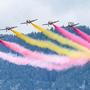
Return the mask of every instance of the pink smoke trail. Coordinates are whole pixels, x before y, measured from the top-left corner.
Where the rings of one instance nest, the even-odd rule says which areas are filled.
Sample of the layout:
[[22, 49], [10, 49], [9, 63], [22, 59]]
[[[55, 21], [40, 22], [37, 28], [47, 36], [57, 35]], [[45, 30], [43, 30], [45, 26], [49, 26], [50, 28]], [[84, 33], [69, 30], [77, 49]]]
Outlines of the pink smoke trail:
[[89, 49], [90, 49], [90, 43], [89, 43], [85, 40], [71, 33], [60, 27], [54, 24], [53, 25], [57, 31], [66, 37], [79, 44], [80, 44], [85, 47]]
[[[33, 52], [23, 47], [18, 44], [9, 42], [2, 40], [0, 42], [4, 45], [12, 50], [21, 54], [24, 56], [30, 58], [28, 57], [32, 58], [46, 62], [50, 63], [54, 64], [52, 63], [57, 64], [61, 64], [61, 65], [66, 63], [70, 61], [71, 60], [75, 61], [74, 60], [74, 59], [64, 56], [50, 55], [42, 54], [44, 53]], [[81, 58], [86, 59], [90, 57], [86, 57], [83, 55], [82, 54]]]
[[[65, 63], [69, 61], [69, 58], [68, 58], [64, 56], [61, 57], [56, 55], [47, 55], [42, 53], [34, 52], [23, 47], [18, 44], [11, 42], [13, 43], [2, 40], [0, 40], [1, 43], [5, 46], [16, 52], [17, 52], [26, 57], [30, 57], [33, 58], [44, 61], [51, 62], [52, 63], [56, 63], [57, 65], [57, 63], [61, 64]], [[82, 54], [82, 56], [83, 56], [83, 55]]]
[[[35, 67], [45, 68], [49, 70], [62, 70], [70, 68], [74, 66], [79, 66], [77, 65], [81, 66], [85, 64], [89, 61], [90, 58], [86, 57], [88, 58], [84, 57], [82, 57], [78, 59], [71, 59], [68, 57], [63, 56], [59, 56], [53, 55], [54, 56], [50, 55], [46, 55], [39, 53], [35, 52], [35, 53], [31, 51], [24, 48], [17, 44], [8, 42], [1, 40], [1, 43], [2, 41], [4, 45], [13, 50], [20, 53], [28, 58], [26, 59], [28, 60], [24, 59], [26, 60], [22, 60], [25, 58], [21, 58], [19, 61], [19, 58], [16, 57], [16, 60], [14, 57], [14, 59], [10, 56], [6, 54], [6, 56], [2, 55], [0, 57], [2, 57], [4, 59], [9, 59], [10, 62], [20, 65], [20, 64], [23, 65], [29, 65], [29, 64]], [[40, 55], [42, 57], [37, 56]], [[36, 55], [37, 53], [38, 55]]]
[[[41, 60], [37, 60], [30, 58], [20, 57], [16, 57], [11, 55], [7, 53], [0, 52], [0, 58], [1, 58], [9, 62], [19, 65], [30, 65], [36, 67], [44, 68], [50, 70], [54, 70], [55, 68], [53, 67], [57, 65], [50, 64], [45, 62], [41, 62]], [[58, 65], [57, 66], [58, 68]]]
[[80, 35], [82, 38], [86, 40], [90, 43], [90, 36], [87, 34], [83, 32], [79, 29], [73, 26], [72, 28], [74, 29], [76, 33]]
[[19, 65], [30, 65], [34, 67], [38, 67], [43, 68], [49, 70], [58, 70], [56, 71], [65, 70], [75, 66], [81, 66], [85, 64], [90, 60], [88, 59], [84, 59], [86, 58], [82, 59], [74, 60], [70, 60], [70, 61], [65, 63], [61, 65], [60, 64], [56, 64], [48, 63], [47, 61], [47, 63], [41, 60], [36, 60], [31, 58], [19, 57], [12, 56], [11, 54], [0, 52], [0, 58], [1, 58], [11, 63], [13, 63]]

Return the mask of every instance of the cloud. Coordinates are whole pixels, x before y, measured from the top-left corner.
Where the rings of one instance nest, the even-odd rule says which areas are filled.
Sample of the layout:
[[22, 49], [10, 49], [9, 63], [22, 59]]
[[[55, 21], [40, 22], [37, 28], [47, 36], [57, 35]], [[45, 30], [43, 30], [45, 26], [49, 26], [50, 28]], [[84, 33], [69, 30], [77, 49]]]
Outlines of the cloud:
[[[47, 5], [46, 5], [43, 3], [39, 1], [35, 0], [22, 0], [24, 1], [20, 0], [8, 0], [8, 4], [5, 0], [3, 2], [2, 8], [0, 8], [0, 15], [1, 13], [0, 17], [1, 15], [0, 19], [1, 21], [0, 20], [1, 24], [0, 28], [1, 26], [3, 27], [8, 26], [9, 24], [9, 26], [17, 24], [15, 25], [17, 25], [21, 22], [22, 22], [27, 19], [39, 18], [40, 20], [38, 21], [42, 22], [46, 20], [47, 19], [49, 19], [54, 16], [53, 15], [51, 8]], [[23, 32], [30, 32], [30, 30], [26, 30], [29, 29], [30, 29], [30, 27], [28, 28], [24, 27], [25, 29], [24, 31], [23, 26], [20, 26]], [[31, 28], [31, 32], [32, 30], [36, 31], [32, 28]]]
[[0, 0], [0, 28], [2, 28], [9, 25], [9, 26], [14, 25], [19, 25], [19, 26], [18, 30], [23, 31], [21, 32], [27, 33], [31, 31], [36, 31], [31, 27], [21, 26], [19, 23], [23, 22], [25, 19], [30, 19], [37, 18], [40, 20], [36, 22], [39, 24], [41, 24], [47, 22], [49, 20], [55, 19], [58, 20], [58, 19], [61, 20], [60, 25], [61, 25], [69, 21], [81, 22], [79, 23], [89, 25], [90, 23], [89, 19], [90, 13], [89, 11], [90, 5], [89, 6], [90, 1], [88, 0], [87, 1], [83, 0], [84, 1], [80, 0], [62, 0], [64, 1], [60, 0], [4, 0], [2, 1]]

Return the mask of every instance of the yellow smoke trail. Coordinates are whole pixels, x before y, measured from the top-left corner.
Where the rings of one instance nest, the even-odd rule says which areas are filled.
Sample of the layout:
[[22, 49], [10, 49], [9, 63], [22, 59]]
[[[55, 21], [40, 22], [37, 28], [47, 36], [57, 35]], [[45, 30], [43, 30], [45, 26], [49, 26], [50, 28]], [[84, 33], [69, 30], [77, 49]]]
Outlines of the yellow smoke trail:
[[17, 30], [12, 29], [14, 30], [11, 30], [17, 37], [23, 40], [29, 44], [32, 45], [37, 46], [43, 48], [47, 48], [55, 52], [60, 55], [66, 55], [73, 58], [81, 57], [82, 55], [82, 53], [80, 52], [75, 51], [67, 49], [60, 47], [57, 45], [48, 41], [42, 41], [30, 38], [31, 37], [25, 36], [25, 35], [21, 33], [16, 31]]
[[50, 38], [59, 42], [60, 43], [65, 44], [63, 45], [68, 45], [77, 49], [78, 50], [82, 51], [87, 52], [90, 54], [90, 50], [83, 46], [81, 46], [81, 45], [74, 42], [70, 40], [59, 35], [54, 33], [55, 32], [49, 31], [41, 27], [40, 26], [33, 23], [31, 23], [33, 26], [34, 27], [38, 30], [42, 32], [44, 33], [42, 34], [44, 34]]

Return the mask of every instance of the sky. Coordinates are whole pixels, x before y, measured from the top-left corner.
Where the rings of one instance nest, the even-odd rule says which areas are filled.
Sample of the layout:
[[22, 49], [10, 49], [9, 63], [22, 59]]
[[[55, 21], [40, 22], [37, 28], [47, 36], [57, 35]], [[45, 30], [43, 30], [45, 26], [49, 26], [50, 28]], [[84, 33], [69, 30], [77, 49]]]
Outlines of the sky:
[[[37, 19], [35, 18], [40, 19], [34, 23], [38, 23], [37, 24], [42, 26], [43, 23], [46, 23], [51, 20], [59, 20], [61, 21], [57, 24], [61, 26], [62, 25], [66, 25], [68, 21], [77, 22], [75, 23], [79, 22], [81, 26], [82, 25], [85, 25], [90, 26], [90, 19], [89, 21], [90, 15], [90, 0], [0, 0], [0, 28], [5, 28], [7, 26], [14, 26], [18, 25], [19, 27], [18, 26], [17, 30], [24, 33], [29, 33], [33, 31], [33, 32], [36, 31], [31, 25], [28, 26], [24, 25], [20, 25], [20, 23], [25, 21], [27, 19]], [[6, 33], [5, 31], [0, 31], [0, 33]], [[44, 28], [48, 28], [49, 27], [44, 26]], [[8, 33], [11, 33], [10, 30]]]

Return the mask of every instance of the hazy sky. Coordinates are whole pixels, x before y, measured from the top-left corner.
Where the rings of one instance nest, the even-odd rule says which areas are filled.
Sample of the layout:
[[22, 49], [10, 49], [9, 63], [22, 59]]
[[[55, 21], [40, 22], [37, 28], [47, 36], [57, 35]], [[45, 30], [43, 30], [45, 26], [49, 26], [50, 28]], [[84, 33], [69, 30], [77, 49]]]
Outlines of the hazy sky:
[[[86, 25], [90, 26], [90, 19], [89, 21], [90, 15], [90, 0], [0, 0], [0, 28], [5, 28], [3, 27], [10, 25], [8, 26], [19, 25], [19, 28], [16, 29], [22, 32], [27, 33], [32, 31], [36, 31], [30, 24], [29, 26], [23, 25], [18, 24], [26, 20], [27, 19], [33, 19], [35, 18], [40, 19], [35, 23], [42, 25], [42, 23], [46, 23], [49, 20], [60, 20], [59, 26], [60, 25], [66, 24], [69, 21], [79, 22], [82, 25]], [[0, 33], [2, 33], [1, 31]]]

